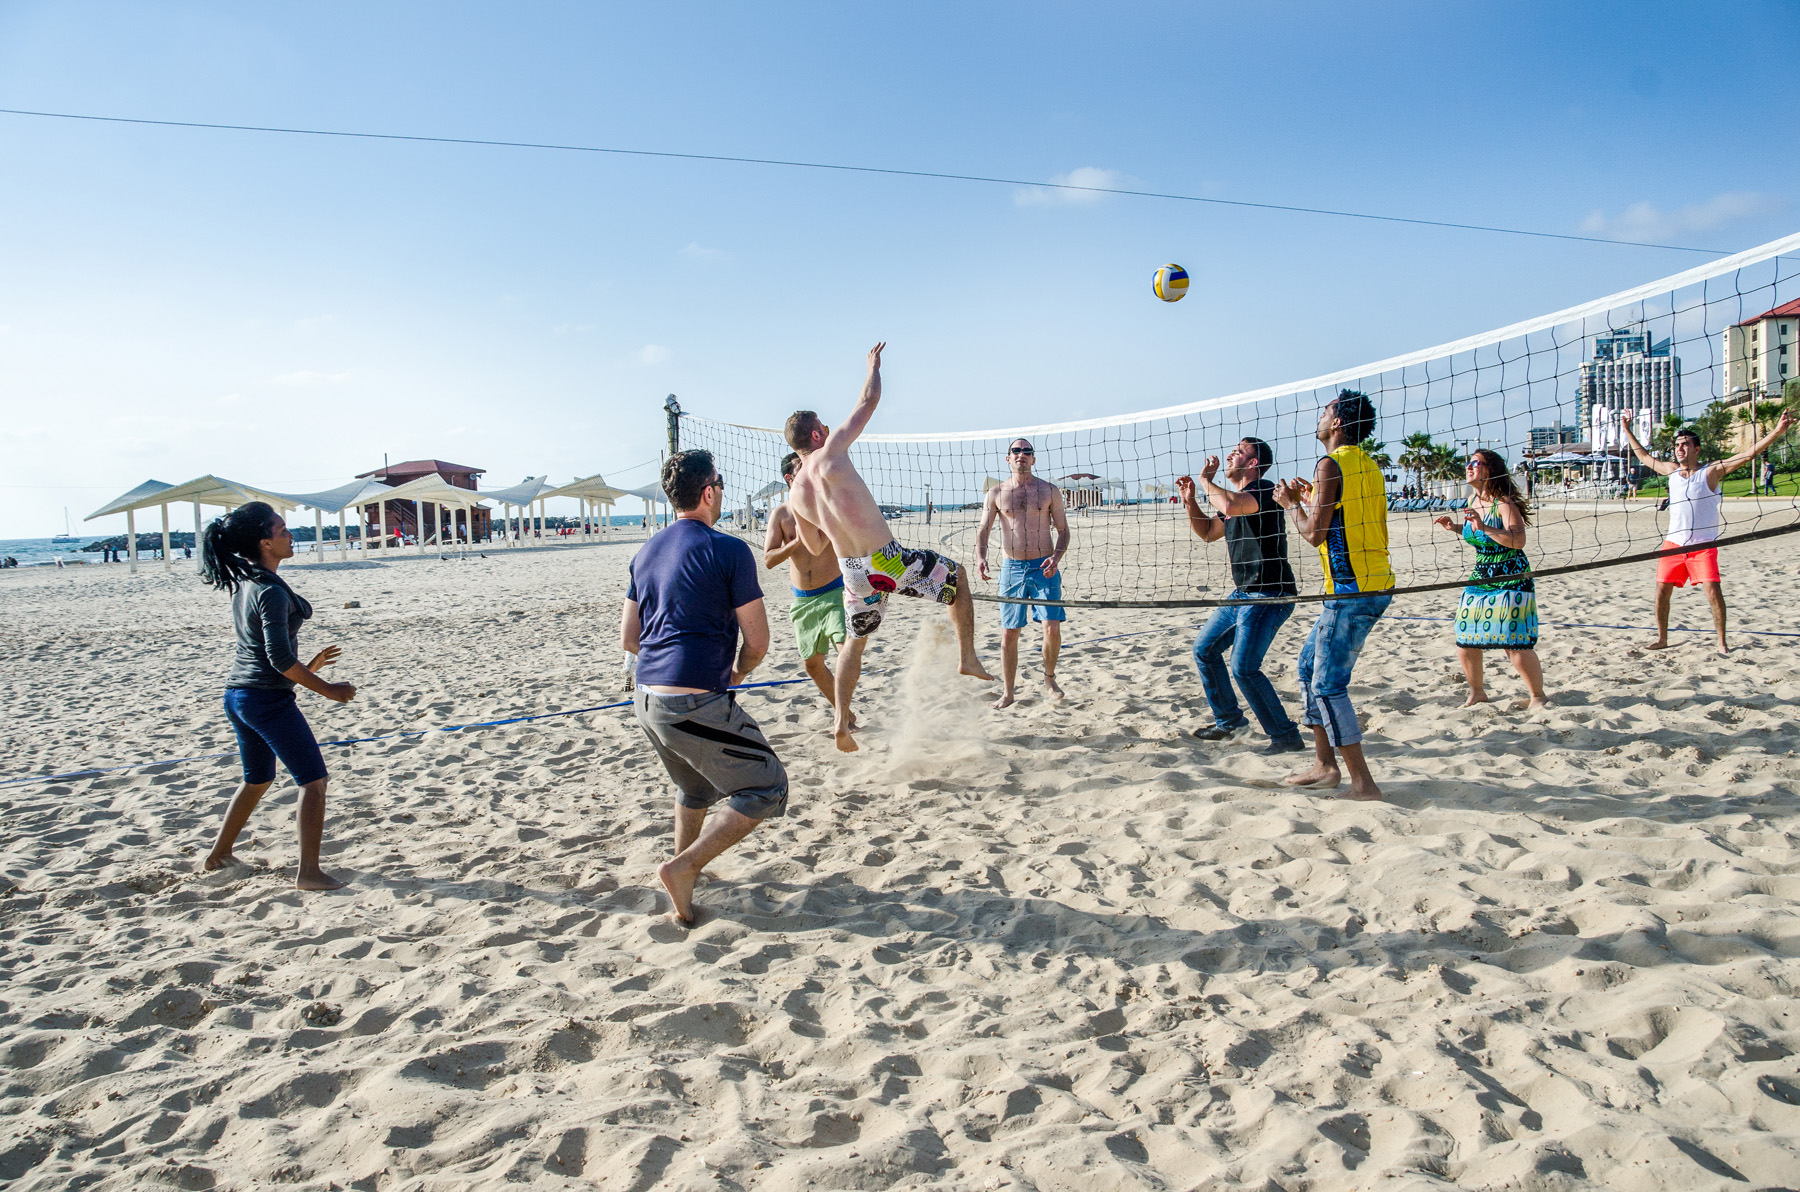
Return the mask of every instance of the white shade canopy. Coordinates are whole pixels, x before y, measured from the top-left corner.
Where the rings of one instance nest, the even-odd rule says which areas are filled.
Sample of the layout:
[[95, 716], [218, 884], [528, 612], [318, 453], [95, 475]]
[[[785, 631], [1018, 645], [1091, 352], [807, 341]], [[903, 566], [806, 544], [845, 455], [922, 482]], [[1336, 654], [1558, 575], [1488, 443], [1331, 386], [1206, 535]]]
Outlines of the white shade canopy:
[[659, 484], [653, 484], [634, 489], [622, 490], [622, 495], [630, 496], [657, 503], [666, 504], [670, 503], [669, 497]]
[[384, 501], [391, 500], [409, 500], [468, 509], [478, 506], [486, 499], [495, 499], [495, 493], [483, 493], [450, 485], [438, 474], [429, 474], [392, 488], [372, 499]]
[[157, 481], [148, 481], [104, 506], [84, 519], [88, 521], [111, 514], [187, 502], [231, 508], [261, 500], [285, 512], [306, 502], [211, 475], [206, 475], [175, 486], [164, 485]]
[[788, 486], [785, 481], [779, 480], [771, 482], [750, 496], [750, 500], [754, 501], [770, 499], [787, 491]]
[[[607, 485], [600, 473], [551, 489], [546, 489], [539, 494], [540, 498], [571, 497], [611, 505], [619, 498], [634, 494]], [[496, 496], [491, 490], [487, 495], [490, 499]]]
[[489, 490], [481, 494], [483, 498], [507, 505], [527, 505], [548, 494], [547, 490], [552, 487], [547, 476], [526, 477], [520, 484], [507, 488]]
[[284, 498], [300, 505], [327, 513], [336, 513], [343, 510], [372, 503], [395, 491], [393, 487], [376, 481], [360, 479], [334, 489], [310, 494], [281, 494]]

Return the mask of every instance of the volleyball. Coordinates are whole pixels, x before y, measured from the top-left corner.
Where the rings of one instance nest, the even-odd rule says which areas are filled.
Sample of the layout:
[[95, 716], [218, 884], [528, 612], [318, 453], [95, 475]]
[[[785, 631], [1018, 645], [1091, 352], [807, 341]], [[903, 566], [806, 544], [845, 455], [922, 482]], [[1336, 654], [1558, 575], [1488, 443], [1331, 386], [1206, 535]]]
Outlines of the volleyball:
[[1153, 282], [1153, 288], [1156, 296], [1166, 302], [1177, 302], [1187, 293], [1189, 281], [1187, 272], [1177, 264], [1169, 263], [1156, 270]]

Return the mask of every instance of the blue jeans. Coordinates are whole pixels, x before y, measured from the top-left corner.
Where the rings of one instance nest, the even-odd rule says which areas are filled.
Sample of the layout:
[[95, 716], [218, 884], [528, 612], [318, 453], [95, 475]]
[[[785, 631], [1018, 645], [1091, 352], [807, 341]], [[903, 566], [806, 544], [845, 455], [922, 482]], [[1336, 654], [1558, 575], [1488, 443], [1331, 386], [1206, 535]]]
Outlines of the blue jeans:
[[238, 740], [244, 782], [254, 784], [269, 783], [275, 779], [277, 758], [286, 765], [298, 787], [327, 777], [327, 770], [313, 732], [299, 708], [293, 690], [227, 688], [224, 694], [224, 708]]
[[1304, 701], [1302, 724], [1324, 728], [1328, 742], [1334, 746], [1359, 744], [1363, 738], [1347, 689], [1356, 660], [1371, 629], [1389, 607], [1393, 596], [1386, 594], [1326, 602], [1300, 653], [1297, 674]]
[[[1196, 637], [1192, 651], [1208, 703], [1220, 730], [1230, 730], [1248, 724], [1231, 687], [1233, 677], [1264, 732], [1274, 741], [1298, 740], [1299, 730], [1283, 708], [1273, 687], [1260, 667], [1275, 634], [1293, 612], [1291, 603], [1226, 606], [1218, 608]], [[1235, 601], [1251, 598], [1240, 590], [1234, 590], [1228, 599]], [[1229, 669], [1223, 659], [1227, 649], [1232, 653]]]

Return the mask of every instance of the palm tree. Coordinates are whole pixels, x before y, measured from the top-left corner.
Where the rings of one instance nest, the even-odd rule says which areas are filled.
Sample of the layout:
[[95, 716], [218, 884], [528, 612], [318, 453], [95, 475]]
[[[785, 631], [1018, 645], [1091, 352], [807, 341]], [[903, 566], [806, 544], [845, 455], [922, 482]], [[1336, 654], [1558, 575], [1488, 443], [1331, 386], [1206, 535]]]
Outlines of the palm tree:
[[1455, 449], [1454, 445], [1434, 443], [1430, 444], [1427, 456], [1427, 466], [1432, 479], [1458, 480], [1463, 476], [1466, 463], [1464, 456]]
[[1407, 436], [1402, 443], [1404, 450], [1399, 459], [1400, 466], [1404, 469], [1414, 472], [1417, 479], [1419, 488], [1423, 488], [1425, 466], [1428, 455], [1434, 445], [1430, 435], [1424, 432], [1417, 432]]
[[1393, 462], [1386, 452], [1386, 443], [1379, 441], [1366, 441], [1360, 445], [1364, 451], [1379, 468], [1385, 469], [1393, 466]]
[[1671, 452], [1675, 434], [1686, 425], [1680, 414], [1670, 413], [1665, 415], [1661, 423], [1653, 428], [1650, 444], [1650, 449], [1660, 455]]

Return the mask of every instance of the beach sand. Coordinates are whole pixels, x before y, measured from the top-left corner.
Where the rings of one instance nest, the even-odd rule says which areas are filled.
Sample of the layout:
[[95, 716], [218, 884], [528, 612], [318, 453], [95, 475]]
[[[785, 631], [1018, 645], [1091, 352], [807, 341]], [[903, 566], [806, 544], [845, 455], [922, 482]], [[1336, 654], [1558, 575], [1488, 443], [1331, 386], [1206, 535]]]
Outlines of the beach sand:
[[[246, 867], [196, 874], [235, 778], [232, 757], [0, 789], [0, 1180], [15, 1188], [473, 1188], [1064, 1189], [1760, 1188], [1800, 1183], [1800, 728], [1800, 638], [1744, 635], [1723, 659], [1700, 633], [1648, 655], [1642, 630], [1558, 628], [1560, 622], [1648, 625], [1650, 568], [1641, 564], [1543, 583], [1544, 671], [1557, 706], [1540, 715], [1510, 710], [1523, 688], [1499, 655], [1489, 658], [1491, 704], [1467, 711], [1450, 637], [1455, 592], [1402, 597], [1369, 641], [1353, 687], [1385, 805], [1284, 789], [1258, 735], [1207, 745], [1183, 734], [1209, 721], [1188, 651], [1199, 610], [1075, 612], [1067, 625], [1060, 706], [1043, 700], [1030, 647], [1016, 708], [992, 711], [993, 687], [956, 677], [941, 611], [896, 601], [858, 693], [863, 753], [836, 754], [823, 701], [804, 683], [741, 694], [790, 767], [791, 808], [715, 864], [692, 931], [671, 924], [653, 870], [668, 853], [671, 789], [626, 708], [333, 748], [324, 866], [350, 883], [329, 896], [292, 890], [294, 789], [281, 778], [238, 847]], [[346, 708], [300, 695], [321, 740], [602, 706], [626, 698], [616, 635], [627, 543], [284, 571], [317, 608], [302, 651], [338, 644], [360, 697]], [[231, 645], [228, 604], [181, 564], [0, 574], [3, 777], [232, 751], [218, 690]], [[1729, 550], [1726, 585], [1737, 626], [1793, 633], [1797, 570], [1791, 537]], [[1292, 712], [1294, 658], [1314, 612], [1303, 606], [1278, 636], [1267, 667]], [[801, 677], [774, 572], [775, 646], [757, 681]], [[976, 613], [989, 666], [998, 666], [995, 605]], [[1703, 598], [1679, 594], [1676, 624], [1707, 626]]]

